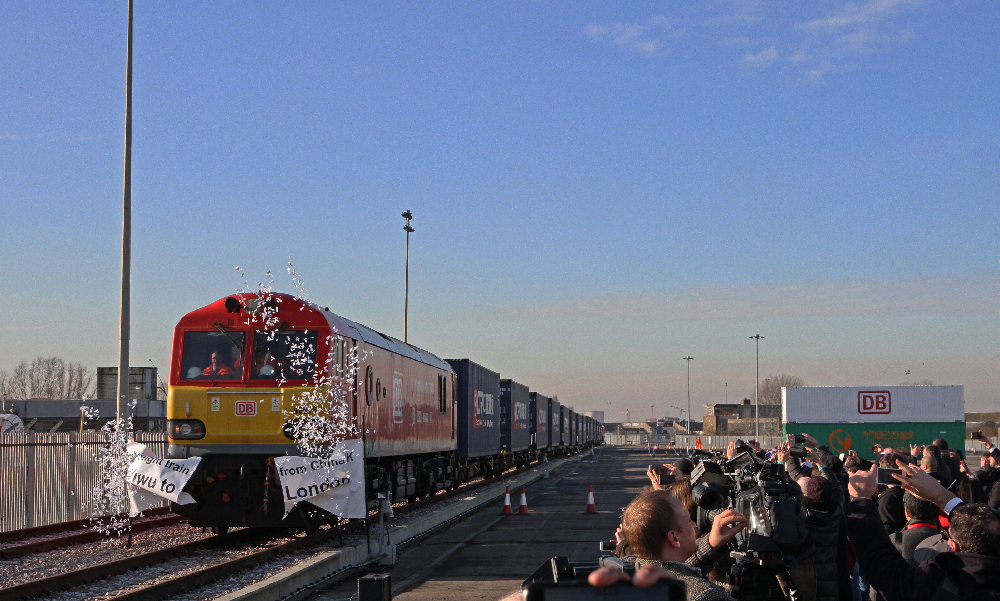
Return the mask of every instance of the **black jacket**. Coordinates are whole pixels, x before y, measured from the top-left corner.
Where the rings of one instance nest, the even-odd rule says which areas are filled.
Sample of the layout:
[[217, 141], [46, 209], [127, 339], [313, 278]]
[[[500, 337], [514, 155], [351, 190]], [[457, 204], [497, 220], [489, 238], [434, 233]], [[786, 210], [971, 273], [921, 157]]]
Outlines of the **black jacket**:
[[874, 503], [867, 500], [855, 500], [847, 506], [848, 531], [858, 556], [858, 560], [871, 586], [889, 601], [931, 601], [948, 577], [958, 590], [957, 601], [1000, 601], [1000, 558], [966, 553], [941, 553], [933, 560], [926, 561], [916, 566], [910, 565], [894, 547], [884, 529], [878, 528], [879, 520]]
[[835, 505], [822, 510], [812, 506], [807, 499], [803, 499], [802, 509], [805, 519], [805, 525], [811, 535], [816, 548], [813, 558], [816, 580], [816, 601], [851, 601], [852, 597], [848, 564], [846, 527], [843, 510], [843, 493], [838, 478], [825, 467], [817, 477], [824, 477], [833, 484]]
[[903, 503], [903, 498], [905, 491], [899, 486], [893, 486], [884, 491], [878, 498], [878, 512], [885, 531], [889, 533], [900, 531], [905, 527], [906, 523], [905, 513]]

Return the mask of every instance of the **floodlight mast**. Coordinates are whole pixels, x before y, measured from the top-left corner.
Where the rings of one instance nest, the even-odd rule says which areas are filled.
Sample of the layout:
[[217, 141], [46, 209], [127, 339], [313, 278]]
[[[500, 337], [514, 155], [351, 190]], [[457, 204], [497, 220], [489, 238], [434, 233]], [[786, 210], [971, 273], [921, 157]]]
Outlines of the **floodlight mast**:
[[690, 361], [694, 359], [693, 356], [688, 356], [683, 358], [681, 358], [687, 362], [687, 394], [688, 416], [688, 423], [687, 432], [689, 436], [692, 433], [691, 426], [691, 411], [690, 388]]
[[406, 250], [405, 271], [404, 294], [404, 342], [407, 342], [408, 318], [408, 265], [409, 243], [409, 234], [415, 231], [409, 223], [413, 216], [409, 209], [400, 215], [405, 218], [406, 222], [403, 229], [406, 233]]
[[120, 324], [117, 399], [117, 412], [120, 423], [128, 424], [131, 416], [128, 400], [129, 386], [130, 299], [130, 259], [131, 237], [131, 158], [132, 136], [132, 92], [133, 2], [129, 0], [128, 5], [127, 57], [126, 74], [126, 100], [122, 218], [122, 248], [120, 302]]
[[748, 337], [755, 340], [756, 350], [756, 361], [755, 384], [755, 413], [756, 435], [756, 439], [760, 441], [759, 414], [759, 340], [766, 338], [758, 333], [758, 334]]

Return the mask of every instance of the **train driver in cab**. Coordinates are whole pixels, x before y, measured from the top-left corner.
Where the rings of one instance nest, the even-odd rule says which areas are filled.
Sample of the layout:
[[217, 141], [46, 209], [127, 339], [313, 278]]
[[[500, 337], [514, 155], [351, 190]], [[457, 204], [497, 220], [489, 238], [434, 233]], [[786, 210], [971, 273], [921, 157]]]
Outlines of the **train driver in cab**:
[[202, 371], [202, 376], [235, 376], [233, 369], [224, 363], [221, 355], [218, 351], [214, 351], [211, 355], [211, 364]]

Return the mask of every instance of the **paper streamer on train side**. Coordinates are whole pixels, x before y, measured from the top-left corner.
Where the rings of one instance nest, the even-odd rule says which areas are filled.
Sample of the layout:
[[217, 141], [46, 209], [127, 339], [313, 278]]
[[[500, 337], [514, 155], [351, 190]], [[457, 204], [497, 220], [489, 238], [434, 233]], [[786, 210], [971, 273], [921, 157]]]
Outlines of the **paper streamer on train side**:
[[133, 516], [160, 503], [165, 499], [181, 504], [187, 504], [196, 502], [190, 495], [181, 491], [202, 459], [198, 457], [187, 459], [161, 459], [147, 446], [133, 442], [127, 445], [126, 452], [130, 460], [127, 476], [131, 512]]
[[367, 515], [365, 499], [363, 440], [353, 439], [339, 442], [329, 460], [297, 456], [275, 457], [275, 463], [283, 495], [286, 516], [298, 502], [306, 501], [342, 518], [363, 518]]

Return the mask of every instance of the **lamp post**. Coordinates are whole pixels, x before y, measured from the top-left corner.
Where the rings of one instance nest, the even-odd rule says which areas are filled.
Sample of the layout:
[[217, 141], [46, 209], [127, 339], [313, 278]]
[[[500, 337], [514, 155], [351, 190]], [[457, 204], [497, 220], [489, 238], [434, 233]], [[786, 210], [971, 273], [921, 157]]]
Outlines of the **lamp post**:
[[692, 433], [691, 426], [691, 411], [690, 388], [690, 361], [694, 359], [691, 355], [683, 358], [681, 358], [687, 362], [687, 393], [688, 423], [687, 432], [689, 435]]
[[755, 340], [756, 350], [756, 361], [755, 384], [755, 414], [756, 436], [757, 440], [760, 440], [759, 420], [759, 340], [765, 338], [758, 333], [758, 334], [749, 337]]
[[400, 215], [407, 220], [403, 228], [406, 233], [406, 251], [405, 272], [404, 295], [404, 343], [407, 342], [408, 316], [408, 260], [409, 238], [410, 233], [415, 231], [409, 223], [412, 218], [412, 214], [408, 209]]

